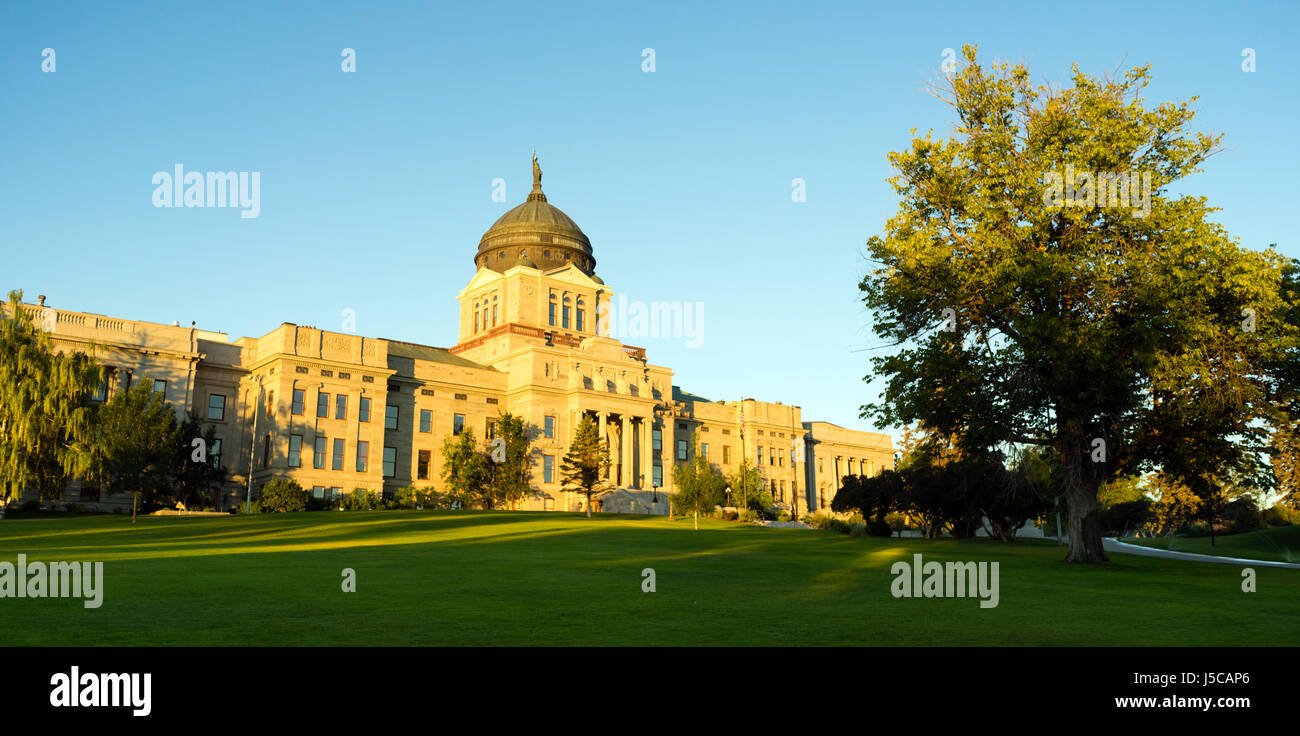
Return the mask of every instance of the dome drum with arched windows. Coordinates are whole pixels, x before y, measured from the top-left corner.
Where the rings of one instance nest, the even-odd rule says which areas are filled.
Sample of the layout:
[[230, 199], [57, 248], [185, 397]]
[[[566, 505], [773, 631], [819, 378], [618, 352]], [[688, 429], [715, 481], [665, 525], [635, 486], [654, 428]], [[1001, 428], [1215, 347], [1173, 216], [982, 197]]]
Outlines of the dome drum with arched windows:
[[523, 261], [524, 265], [547, 270], [573, 263], [587, 275], [593, 275], [595, 262], [590, 241], [574, 221], [559, 209], [549, 204], [541, 188], [541, 169], [534, 154], [533, 164], [534, 182], [533, 189], [525, 202], [502, 215], [482, 236], [475, 258], [475, 266], [503, 272]]

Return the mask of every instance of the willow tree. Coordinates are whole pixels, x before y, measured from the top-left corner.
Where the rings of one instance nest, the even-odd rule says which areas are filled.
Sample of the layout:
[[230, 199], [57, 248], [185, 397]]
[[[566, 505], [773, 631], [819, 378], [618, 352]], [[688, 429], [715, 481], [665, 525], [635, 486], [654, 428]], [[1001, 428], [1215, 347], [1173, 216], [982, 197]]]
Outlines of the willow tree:
[[1149, 67], [1134, 68], [1113, 79], [1098, 79], [1074, 69], [1067, 89], [1033, 85], [1024, 65], [981, 66], [969, 45], [961, 68], [935, 86], [935, 94], [955, 112], [953, 135], [943, 140], [914, 136], [909, 150], [889, 154], [897, 174], [890, 181], [902, 201], [882, 234], [867, 241], [875, 266], [859, 285], [878, 335], [893, 344], [892, 353], [874, 358], [871, 379], [885, 379], [883, 399], [862, 407], [862, 414], [893, 425], [921, 421], [929, 428], [959, 437], [964, 449], [975, 454], [1009, 443], [1053, 448], [1055, 474], [1069, 506], [1069, 562], [1104, 562], [1097, 493], [1106, 480], [1158, 468], [1178, 478], [1204, 477], [1209, 471], [1249, 467], [1262, 450], [1269, 417], [1279, 412], [1298, 344], [1293, 301], [1285, 286], [1288, 263], [1275, 252], [1246, 250], [1209, 216], [1216, 210], [1203, 198], [1169, 191], [1217, 151], [1222, 137], [1190, 132], [1193, 101], [1146, 106], [1141, 94], [1149, 79]]
[[103, 372], [91, 355], [56, 352], [49, 334], [33, 319], [35, 308], [21, 304], [22, 291], [10, 291], [8, 303], [0, 309], [0, 517], [10, 501], [21, 496], [26, 487], [39, 487], [43, 498], [58, 494], [69, 477], [88, 475], [94, 466], [92, 406], [89, 399], [103, 379]]

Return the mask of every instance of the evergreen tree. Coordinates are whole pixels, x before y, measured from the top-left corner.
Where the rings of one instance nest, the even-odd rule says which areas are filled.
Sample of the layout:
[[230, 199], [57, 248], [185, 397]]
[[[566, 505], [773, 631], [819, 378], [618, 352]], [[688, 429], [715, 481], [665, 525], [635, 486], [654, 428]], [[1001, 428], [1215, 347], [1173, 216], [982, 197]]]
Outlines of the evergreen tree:
[[[226, 480], [227, 471], [217, 463], [217, 457], [211, 453], [216, 441], [215, 428], [211, 425], [205, 425], [192, 410], [179, 427], [179, 442], [173, 465], [173, 473], [176, 485], [176, 498], [190, 508], [210, 505], [215, 509], [218, 505], [215, 495]], [[198, 449], [194, 446], [196, 438], [203, 440]], [[203, 449], [201, 457], [195, 458], [199, 448]]]
[[588, 414], [583, 416], [575, 432], [573, 441], [561, 464], [561, 474], [564, 490], [577, 492], [585, 495], [587, 516], [591, 517], [591, 503], [593, 495], [608, 487], [609, 483], [604, 476], [611, 463], [608, 446], [599, 436], [598, 427]]

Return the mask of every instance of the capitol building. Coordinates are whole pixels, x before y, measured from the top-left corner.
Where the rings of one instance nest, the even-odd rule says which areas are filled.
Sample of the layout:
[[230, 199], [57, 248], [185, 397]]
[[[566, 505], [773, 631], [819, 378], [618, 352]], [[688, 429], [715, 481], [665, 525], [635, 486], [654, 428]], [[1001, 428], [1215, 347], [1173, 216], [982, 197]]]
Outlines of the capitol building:
[[[505, 213], [483, 234], [474, 257], [475, 272], [459, 295], [458, 340], [446, 348], [283, 323], [261, 336], [235, 339], [218, 332], [57, 309], [39, 302], [37, 323], [52, 333], [56, 349], [85, 351], [93, 341], [96, 358], [109, 369], [108, 393], [145, 380], [182, 415], [191, 410], [214, 427], [218, 443], [208, 450], [229, 473], [220, 501], [226, 509], [277, 476], [291, 478], [318, 497], [364, 489], [391, 492], [408, 485], [441, 487], [443, 440], [471, 429], [480, 442], [493, 435], [495, 419], [504, 411], [523, 418], [533, 433], [533, 493], [518, 508], [573, 511], [583, 509], [584, 496], [562, 490], [560, 464], [582, 415], [592, 416], [610, 447], [609, 490], [596, 499], [603, 510], [666, 514], [674, 467], [700, 453], [727, 474], [745, 460], [757, 468], [778, 504], [801, 514], [830, 505], [843, 475], [876, 473], [894, 465], [891, 437], [804, 419], [797, 404], [754, 399], [710, 400], [678, 388], [672, 368], [653, 363], [646, 350], [616, 340], [600, 316], [607, 313], [615, 292], [597, 274], [596, 252], [582, 229], [543, 194], [540, 169], [534, 157], [533, 188], [526, 201]], [[104, 506], [130, 505], [130, 496], [112, 497], [73, 483], [64, 500]]]

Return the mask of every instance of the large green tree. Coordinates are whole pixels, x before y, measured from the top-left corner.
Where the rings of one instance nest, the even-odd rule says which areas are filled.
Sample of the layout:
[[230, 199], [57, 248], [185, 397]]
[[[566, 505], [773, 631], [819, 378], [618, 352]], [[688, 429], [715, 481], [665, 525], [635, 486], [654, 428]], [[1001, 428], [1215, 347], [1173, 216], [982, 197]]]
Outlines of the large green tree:
[[[710, 463], [703, 453], [699, 452], [696, 437], [692, 436], [690, 443], [698, 449], [688, 462], [675, 465], [673, 471], [674, 491], [671, 502], [674, 512], [694, 515], [694, 527], [697, 531], [699, 513], [712, 511], [716, 507], [726, 502], [727, 479], [717, 467]], [[755, 495], [762, 491], [751, 490]]]
[[859, 284], [878, 334], [898, 349], [874, 360], [874, 376], [886, 381], [883, 401], [863, 407], [863, 414], [895, 425], [919, 420], [977, 453], [1006, 442], [1051, 447], [1069, 511], [1069, 562], [1105, 562], [1098, 519], [1098, 490], [1105, 481], [1158, 466], [1178, 478], [1195, 478], [1215, 469], [1245, 467], [1262, 448], [1264, 419], [1277, 411], [1294, 372], [1298, 333], [1284, 286], [1287, 262], [1275, 252], [1246, 250], [1208, 217], [1213, 211], [1204, 198], [1170, 193], [1170, 187], [1193, 172], [1216, 151], [1221, 138], [1187, 130], [1194, 113], [1187, 102], [1147, 106], [1140, 94], [1149, 80], [1148, 66], [1132, 69], [1113, 79], [1097, 79], [1075, 69], [1067, 89], [1033, 85], [1023, 65], [982, 66], [968, 45], [961, 68], [936, 88], [955, 115], [955, 130], [949, 139], [914, 138], [910, 150], [889, 154], [901, 206], [882, 234], [867, 242], [876, 266]]
[[[766, 481], [757, 467], [750, 465], [747, 459], [743, 459], [735, 471], [726, 477], [726, 487], [730, 489], [729, 503], [743, 509], [751, 509], [765, 518], [774, 516], [775, 503]], [[791, 505], [797, 512], [797, 505]]]
[[139, 381], [128, 390], [116, 392], [98, 411], [94, 445], [99, 463], [97, 470], [111, 491], [133, 493], [136, 502], [150, 502], [172, 492], [178, 452], [183, 450], [180, 427], [173, 409], [146, 381]]
[[92, 447], [94, 420], [90, 397], [103, 379], [103, 370], [89, 354], [55, 352], [49, 335], [34, 318], [34, 307], [21, 305], [22, 291], [10, 291], [8, 302], [0, 308], [0, 518], [9, 502], [20, 496], [27, 487], [38, 487], [42, 497], [57, 497], [70, 477], [88, 475], [95, 465]]
[[523, 418], [507, 412], [501, 414], [496, 421], [496, 438], [488, 443], [487, 451], [488, 495], [493, 505], [513, 507], [532, 492], [532, 468], [533, 462], [530, 432]]
[[[453, 502], [459, 501], [463, 508], [474, 502], [484, 502], [489, 479], [488, 456], [479, 450], [472, 429], [466, 428], [458, 437], [447, 437], [444, 441], [442, 450], [443, 456], [442, 477], [446, 484], [447, 492]], [[485, 508], [491, 508], [489, 501]]]
[[608, 444], [599, 437], [598, 427], [589, 415], [584, 414], [575, 431], [574, 438], [566, 455], [561, 460], [561, 476], [564, 490], [578, 492], [586, 497], [586, 513], [590, 518], [592, 496], [610, 486], [605, 476], [611, 462]]

